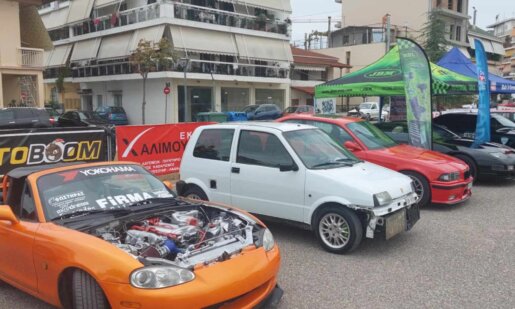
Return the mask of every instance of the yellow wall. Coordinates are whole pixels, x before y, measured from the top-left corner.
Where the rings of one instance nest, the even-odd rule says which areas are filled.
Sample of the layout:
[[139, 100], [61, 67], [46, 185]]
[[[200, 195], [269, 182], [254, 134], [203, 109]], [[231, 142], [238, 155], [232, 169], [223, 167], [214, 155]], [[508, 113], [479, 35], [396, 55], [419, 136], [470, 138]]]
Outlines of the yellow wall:
[[[64, 104], [65, 110], [81, 109], [80, 99], [80, 95], [77, 93], [81, 86], [77, 83], [64, 83], [64, 91], [59, 94], [59, 103]], [[51, 96], [52, 92], [52, 88], [55, 87], [55, 83], [45, 83], [45, 103], [49, 103], [52, 99]]]
[[19, 6], [18, 2], [4, 0], [0, 0], [0, 66], [18, 66], [17, 59], [18, 47], [21, 47], [19, 12]]

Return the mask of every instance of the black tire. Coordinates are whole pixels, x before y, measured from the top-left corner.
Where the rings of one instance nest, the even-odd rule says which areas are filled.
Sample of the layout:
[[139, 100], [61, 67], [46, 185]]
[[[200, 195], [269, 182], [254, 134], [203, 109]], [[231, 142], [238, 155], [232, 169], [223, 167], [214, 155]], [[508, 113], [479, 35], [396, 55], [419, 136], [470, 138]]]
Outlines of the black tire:
[[428, 180], [422, 175], [416, 172], [410, 171], [401, 171], [401, 173], [405, 175], [410, 177], [415, 183], [416, 191], [420, 191], [417, 189], [421, 188], [423, 190], [420, 192], [416, 192], [418, 195], [418, 204], [420, 208], [429, 204], [431, 200], [431, 189]]
[[[322, 209], [322, 210], [318, 212], [314, 221], [314, 226], [312, 227], [317, 238], [321, 246], [327, 251], [333, 253], [342, 254], [353, 251], [361, 243], [363, 236], [363, 225], [355, 212], [341, 205], [332, 205]], [[346, 237], [342, 232], [339, 237], [347, 238], [346, 242], [342, 240], [342, 244], [330, 246], [328, 243], [332, 241], [328, 238], [334, 238], [334, 236], [339, 234], [337, 232], [331, 237], [330, 232], [326, 233], [322, 233], [323, 225], [327, 230], [328, 226], [322, 223], [331, 216], [335, 216], [335, 218], [341, 218], [346, 222], [342, 223], [347, 225], [348, 232]]]
[[74, 270], [72, 277], [72, 303], [73, 309], [106, 309], [111, 308], [109, 304], [106, 297], [101, 288], [95, 280], [90, 276], [86, 273], [80, 270]]
[[184, 194], [184, 197], [195, 200], [198, 200], [209, 201], [207, 196], [205, 192], [200, 188], [197, 186], [192, 185], [194, 186], [189, 186], [189, 187]]
[[469, 157], [465, 155], [463, 155], [457, 154], [459, 155], [455, 155], [455, 157], [461, 160], [468, 165], [470, 172], [470, 174], [474, 179], [475, 182], [477, 179], [478, 173], [478, 169], [477, 165], [472, 158]]

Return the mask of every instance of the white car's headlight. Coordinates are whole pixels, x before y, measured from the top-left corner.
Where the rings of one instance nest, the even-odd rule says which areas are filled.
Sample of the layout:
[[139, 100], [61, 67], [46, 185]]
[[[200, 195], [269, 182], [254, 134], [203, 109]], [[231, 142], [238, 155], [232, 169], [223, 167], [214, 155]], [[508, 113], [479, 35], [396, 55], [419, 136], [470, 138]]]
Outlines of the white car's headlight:
[[269, 251], [272, 250], [275, 245], [275, 242], [272, 234], [269, 229], [266, 229], [263, 235], [263, 249], [264, 247], [265, 251]]
[[375, 206], [381, 206], [389, 204], [392, 202], [392, 199], [389, 193], [385, 191], [373, 195], [374, 205]]
[[167, 266], [152, 266], [150, 267], [145, 267], [138, 269], [131, 273], [130, 278], [131, 285], [138, 288], [149, 289], [155, 289], [169, 287], [179, 285], [196, 279], [194, 273], [186, 269]]

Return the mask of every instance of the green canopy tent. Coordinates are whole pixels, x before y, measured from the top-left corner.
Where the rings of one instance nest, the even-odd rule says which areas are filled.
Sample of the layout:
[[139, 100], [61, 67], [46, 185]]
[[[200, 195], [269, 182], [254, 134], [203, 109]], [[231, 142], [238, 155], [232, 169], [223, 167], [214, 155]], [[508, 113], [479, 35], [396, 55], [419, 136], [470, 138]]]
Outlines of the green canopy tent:
[[[405, 96], [404, 83], [400, 63], [400, 58], [397, 45], [389, 51], [386, 55], [374, 63], [364, 68], [320, 85], [315, 88], [315, 98], [350, 97], [377, 96], [383, 97], [388, 96]], [[477, 93], [477, 80], [454, 72], [439, 66], [435, 64], [431, 63], [433, 95], [460, 95]]]

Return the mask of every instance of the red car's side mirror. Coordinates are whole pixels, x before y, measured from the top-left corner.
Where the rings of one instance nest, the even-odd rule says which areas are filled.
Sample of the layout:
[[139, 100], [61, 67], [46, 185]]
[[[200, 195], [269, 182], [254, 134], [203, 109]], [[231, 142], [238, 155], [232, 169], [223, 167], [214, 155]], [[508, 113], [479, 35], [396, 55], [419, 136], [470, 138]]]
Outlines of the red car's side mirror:
[[352, 152], [361, 151], [362, 149], [358, 144], [353, 141], [346, 141], [343, 146]]

